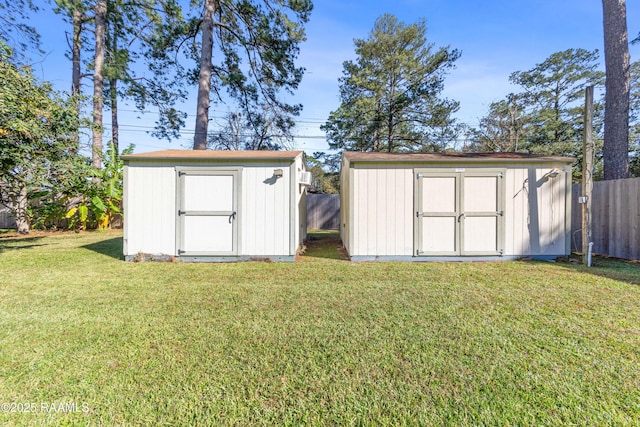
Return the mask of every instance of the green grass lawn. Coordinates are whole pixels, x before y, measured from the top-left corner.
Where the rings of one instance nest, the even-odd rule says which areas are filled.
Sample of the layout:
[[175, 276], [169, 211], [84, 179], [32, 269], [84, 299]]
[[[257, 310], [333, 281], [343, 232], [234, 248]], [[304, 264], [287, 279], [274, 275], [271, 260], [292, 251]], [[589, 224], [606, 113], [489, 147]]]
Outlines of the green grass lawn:
[[570, 264], [529, 262], [475, 263], [351, 263], [342, 259], [335, 234], [313, 234], [305, 255], [296, 263], [183, 264], [179, 263], [124, 263], [121, 256], [120, 232], [42, 235], [19, 239], [0, 237], [0, 404], [0, 425], [470, 425], [640, 425], [640, 265], [596, 257], [593, 269]]

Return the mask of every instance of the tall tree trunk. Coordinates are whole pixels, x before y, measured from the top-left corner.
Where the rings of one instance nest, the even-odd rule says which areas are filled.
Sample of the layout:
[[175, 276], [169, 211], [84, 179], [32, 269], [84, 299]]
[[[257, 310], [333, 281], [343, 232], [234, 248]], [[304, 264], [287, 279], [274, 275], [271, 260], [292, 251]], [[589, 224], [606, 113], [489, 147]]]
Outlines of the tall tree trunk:
[[[387, 137], [388, 141], [387, 142], [388, 146], [387, 148], [389, 153], [393, 153], [394, 143], [394, 131], [393, 120], [394, 120], [392, 111], [390, 112], [387, 118], [387, 132], [388, 136]], [[393, 102], [390, 108], [391, 110], [393, 107]]]
[[111, 115], [112, 137], [112, 142], [114, 146], [116, 153], [119, 153], [119, 136], [118, 113], [118, 104], [117, 87], [117, 83], [118, 79], [114, 77], [109, 79], [110, 93], [111, 101]]
[[28, 234], [30, 230], [29, 218], [28, 211], [28, 200], [27, 189], [26, 184], [21, 184], [19, 191], [15, 196], [13, 203], [14, 206], [11, 207], [14, 213], [17, 229], [18, 234]]
[[627, 178], [628, 174], [629, 103], [630, 83], [630, 59], [629, 55], [626, 12], [626, 5], [625, 0], [603, 0], [604, 34], [604, 47], [606, 71], [605, 97], [604, 146], [604, 180]]
[[197, 102], [196, 123], [193, 150], [205, 150], [207, 143], [208, 120], [209, 120], [208, 114], [210, 103], [210, 92], [212, 68], [213, 28], [213, 19], [216, 9], [216, 0], [205, 0], [205, 4], [202, 24], [202, 47], [200, 59], [199, 81], [198, 90]]
[[[115, 153], [119, 154], [119, 136], [118, 113], [118, 95], [117, 88], [118, 80], [117, 73], [112, 73], [112, 77], [109, 78], [111, 112], [112, 142], [115, 149]], [[111, 40], [111, 49], [113, 57], [117, 59], [118, 49], [118, 28], [117, 23], [113, 23], [113, 32]], [[119, 70], [118, 65], [114, 58], [114, 67]]]
[[97, 168], [102, 168], [102, 163], [101, 156], [103, 149], [102, 139], [103, 135], [102, 125], [103, 119], [103, 90], [104, 80], [103, 76], [105, 52], [105, 26], [107, 6], [107, 0], [98, 0], [96, 5], [95, 14], [95, 49], [94, 72], [93, 83], [94, 83], [93, 106], [92, 148], [92, 165]]
[[[72, 51], [72, 82], [71, 93], [74, 98], [74, 106], [76, 115], [79, 120], [80, 114], [80, 101], [79, 97], [80, 93], [81, 65], [81, 36], [83, 28], [84, 17], [84, 13], [81, 2], [76, 2], [73, 6], [72, 20], [73, 24]], [[71, 137], [74, 142], [74, 146], [76, 151], [80, 149], [80, 145], [79, 130], [76, 130]]]

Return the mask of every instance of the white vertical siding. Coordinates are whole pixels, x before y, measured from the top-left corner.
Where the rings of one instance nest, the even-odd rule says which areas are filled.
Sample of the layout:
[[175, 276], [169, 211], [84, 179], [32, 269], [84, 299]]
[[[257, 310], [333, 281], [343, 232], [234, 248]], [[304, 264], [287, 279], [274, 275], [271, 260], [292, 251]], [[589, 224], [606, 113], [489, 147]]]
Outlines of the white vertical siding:
[[[221, 169], [228, 167], [241, 167], [240, 184], [240, 202], [238, 207], [239, 245], [238, 256], [285, 256], [294, 255], [291, 250], [291, 238], [297, 238], [292, 233], [291, 221], [297, 220], [291, 217], [292, 207], [291, 203], [294, 196], [302, 197], [298, 188], [292, 192], [291, 186], [298, 178], [292, 174], [296, 169], [290, 161], [240, 163], [219, 161], [213, 162], [157, 162], [130, 162], [127, 166], [125, 226], [125, 255], [134, 255], [138, 253], [175, 255], [176, 217], [177, 212], [176, 201], [176, 167], [185, 167]], [[283, 177], [276, 179], [274, 178], [274, 169], [283, 169]], [[300, 198], [293, 203], [302, 203]], [[297, 250], [299, 240], [294, 246]]]
[[347, 161], [343, 159], [341, 166], [340, 183], [340, 225], [339, 227], [341, 240], [348, 253], [351, 253], [352, 247], [350, 239], [352, 230], [351, 211], [352, 213], [354, 203], [350, 197], [352, 193], [351, 188], [352, 183], [350, 176], [352, 172]]
[[[290, 198], [291, 169], [288, 164], [251, 164], [243, 166], [241, 197], [242, 201], [240, 206], [241, 216], [240, 223], [241, 243], [240, 247], [241, 255], [263, 256], [291, 255], [290, 250], [290, 219]], [[283, 169], [283, 177], [276, 180], [273, 176], [274, 169]]]
[[565, 189], [566, 181], [562, 172], [557, 176], [553, 178], [543, 179], [544, 174], [550, 169], [539, 170], [540, 179], [544, 181], [538, 189], [539, 198], [543, 201], [540, 205], [540, 242], [541, 254], [564, 254], [565, 250], [565, 217], [566, 219]]
[[530, 254], [529, 235], [528, 192], [527, 169], [508, 169], [506, 174], [505, 197], [505, 255], [511, 255]]
[[154, 254], [175, 255], [176, 191], [176, 182], [175, 171], [172, 166], [141, 166], [127, 166], [127, 178], [125, 182], [125, 212], [124, 255], [135, 255], [139, 253]]
[[[341, 236], [350, 256], [413, 256], [414, 217], [415, 213], [413, 205], [415, 180], [413, 176], [414, 167], [429, 168], [426, 164], [410, 165], [351, 165], [344, 161], [341, 186], [342, 218]], [[505, 204], [504, 255], [513, 256], [561, 255], [566, 253], [566, 205], [565, 201], [567, 180], [563, 165], [526, 165], [518, 166], [506, 165], [504, 204]], [[545, 178], [545, 174], [555, 168], [561, 170], [556, 178]]]
[[544, 175], [554, 168], [547, 166], [537, 168], [533, 167], [526, 168], [508, 169], [506, 177], [505, 218], [505, 255], [556, 255], [565, 254], [566, 222], [566, 183], [565, 174], [570, 172], [560, 171], [558, 177], [552, 178]]
[[348, 231], [352, 233], [353, 248], [349, 248], [350, 255], [359, 256], [386, 256], [413, 255], [413, 172], [411, 168], [395, 168], [361, 169], [355, 168], [353, 172], [353, 180], [351, 188], [353, 192], [353, 205], [349, 207], [353, 219], [352, 228]]

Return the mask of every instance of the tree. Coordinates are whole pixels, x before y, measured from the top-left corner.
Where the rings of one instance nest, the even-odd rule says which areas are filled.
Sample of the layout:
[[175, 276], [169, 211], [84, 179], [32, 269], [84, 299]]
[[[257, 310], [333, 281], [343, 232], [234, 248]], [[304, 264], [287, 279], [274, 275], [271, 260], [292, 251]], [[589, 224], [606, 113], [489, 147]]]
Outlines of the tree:
[[[340, 172], [339, 174], [340, 162], [338, 156], [328, 156], [327, 154], [320, 152], [315, 152], [313, 155], [305, 157], [306, 161], [307, 169], [312, 175], [312, 186], [315, 191], [327, 194], [339, 194], [340, 184]], [[337, 165], [333, 162], [337, 160]]]
[[299, 50], [298, 45], [305, 37], [303, 25], [307, 20], [312, 8], [311, 0], [295, 0], [284, 2], [277, 0], [204, 0], [203, 14], [199, 20], [191, 20], [191, 25], [187, 27], [187, 34], [201, 33], [202, 38], [197, 50], [199, 60], [198, 75], [198, 90], [194, 149], [206, 149], [209, 118], [208, 114], [212, 93], [218, 100], [222, 100], [221, 89], [226, 87], [231, 98], [237, 100], [247, 117], [266, 104], [279, 115], [298, 115], [301, 109], [300, 105], [289, 105], [276, 98], [282, 88], [291, 94], [297, 87], [303, 75], [303, 69], [296, 67], [294, 62]]
[[[152, 133], [156, 136], [168, 139], [179, 136], [179, 129], [184, 126], [185, 115], [173, 108], [178, 99], [186, 98], [184, 73], [175, 73], [174, 65], [176, 61], [162, 44], [166, 37], [165, 33], [182, 33], [185, 24], [181, 8], [176, 0], [106, 0], [106, 9], [102, 18], [104, 4], [80, 0], [56, 0], [56, 13], [62, 14], [72, 26], [73, 32], [69, 35], [72, 67], [72, 94], [81, 94], [81, 77], [93, 77], [94, 100], [92, 139], [94, 146], [102, 144], [102, 122], [101, 117], [103, 107], [108, 107], [111, 111], [112, 140], [118, 149], [119, 132], [118, 121], [118, 100], [124, 98], [132, 99], [142, 113], [149, 104], [158, 108], [159, 116], [156, 128]], [[98, 147], [92, 159], [98, 164], [102, 150]], [[88, 23], [98, 23], [96, 32], [91, 33]], [[89, 44], [88, 35], [97, 36], [93, 45]], [[81, 56], [94, 59], [89, 63], [82, 63]], [[101, 11], [96, 22], [96, 11], [99, 5]], [[78, 101], [77, 110], [80, 116], [80, 105]]]
[[178, 136], [179, 130], [184, 124], [184, 115], [177, 114], [174, 105], [178, 99], [186, 96], [184, 78], [182, 74], [171, 74], [172, 69], [171, 62], [167, 55], [155, 51], [157, 37], [168, 29], [172, 28], [183, 21], [181, 9], [175, 0], [110, 0], [107, 7], [105, 44], [106, 52], [104, 75], [106, 80], [105, 93], [105, 104], [111, 111], [112, 141], [119, 152], [118, 100], [122, 98], [132, 99], [139, 110], [144, 111], [149, 103], [158, 109], [162, 126], [157, 126], [155, 135], [169, 139]]
[[[527, 136], [523, 148], [534, 154], [559, 155], [572, 156], [578, 159], [573, 175], [576, 180], [580, 179], [582, 167], [582, 147], [584, 123], [584, 88], [590, 85], [602, 85], [603, 73], [598, 70], [598, 50], [591, 51], [580, 49], [569, 49], [564, 51], [554, 53], [528, 71], [518, 71], [511, 74], [510, 81], [521, 86], [525, 92], [519, 94], [525, 109], [525, 118], [526, 124], [523, 129]], [[594, 106], [595, 121], [594, 131], [597, 136], [600, 128], [602, 107], [597, 102]], [[600, 160], [602, 153], [598, 148], [596, 162]], [[597, 149], [600, 145], [600, 141], [596, 140]]]
[[[82, 36], [83, 34], [84, 26], [88, 20], [82, 0], [74, 0], [68, 5], [71, 10], [72, 29], [73, 27], [71, 49], [72, 53], [71, 57], [72, 67], [72, 83], [71, 92], [72, 96], [79, 98], [80, 93], [81, 69], [81, 55], [83, 40]], [[78, 112], [78, 118], [80, 115], [80, 107], [78, 103], [76, 108]]]
[[203, 16], [201, 25], [202, 41], [200, 55], [196, 117], [194, 144], [193, 148], [202, 150], [206, 149], [206, 141], [208, 126], [210, 101], [211, 83], [213, 68], [212, 62], [213, 52], [214, 16], [218, 3], [216, 0], [205, 0]]
[[250, 111], [250, 115], [246, 117], [240, 112], [227, 114], [225, 118], [225, 124], [220, 131], [209, 133], [207, 148], [230, 150], [277, 150], [290, 148], [293, 141], [293, 135], [291, 131], [296, 124], [290, 117], [278, 114], [265, 105], [261, 111]]
[[[98, 178], [94, 180], [84, 180], [80, 182], [76, 181], [74, 187], [66, 187], [58, 201], [64, 204], [64, 215], [68, 222], [69, 228], [85, 230], [89, 225], [102, 229], [113, 226], [115, 220], [122, 219], [123, 174], [124, 164], [114, 143], [112, 141], [107, 144], [107, 148], [102, 156], [104, 166], [101, 170], [90, 167], [85, 169], [86, 174]], [[129, 154], [133, 153], [134, 145], [129, 145], [121, 154]]]
[[635, 177], [640, 177], [640, 61], [636, 61], [631, 64], [630, 79], [630, 99], [629, 132], [629, 175]]
[[225, 123], [219, 132], [210, 134], [208, 138], [208, 148], [220, 150], [233, 150], [235, 151], [244, 149], [246, 142], [245, 124], [241, 113], [229, 113], [224, 117]]
[[[175, 108], [175, 104], [180, 100], [186, 99], [188, 94], [184, 87], [193, 82], [194, 70], [186, 70], [182, 64], [180, 53], [189, 36], [194, 36], [198, 27], [194, 19], [185, 19], [182, 8], [177, 0], [148, 0], [145, 14], [149, 19], [148, 23], [140, 24], [145, 30], [137, 34], [140, 40], [140, 57], [148, 73], [138, 75], [131, 73], [132, 65], [128, 68], [125, 87], [121, 94], [135, 101], [136, 107], [143, 112], [148, 104], [155, 106], [158, 110], [158, 119], [151, 134], [156, 137], [169, 140], [180, 137], [180, 129], [184, 127], [187, 114]], [[195, 53], [192, 49], [186, 52], [190, 59]], [[129, 47], [125, 52], [132, 52]], [[133, 0], [132, 5], [137, 3]]]
[[289, 114], [284, 114], [273, 108], [268, 104], [264, 104], [248, 111], [247, 127], [251, 133], [251, 137], [244, 149], [253, 150], [278, 150], [292, 148], [294, 136], [293, 138], [292, 130], [296, 124]]
[[108, 87], [106, 102], [109, 106], [111, 110], [111, 128], [112, 134], [110, 146], [107, 151], [114, 151], [119, 154], [118, 92], [118, 83], [121, 77], [125, 75], [129, 60], [129, 51], [120, 49], [119, 44], [122, 35], [121, 30], [125, 25], [123, 13], [123, 2], [119, 1], [110, 1], [107, 6], [105, 37], [105, 45], [106, 53], [104, 74], [108, 83]]
[[343, 76], [340, 80], [341, 107], [331, 113], [327, 121], [321, 128], [326, 132], [330, 147], [334, 149], [368, 151], [435, 151], [444, 149], [458, 135], [452, 113], [458, 110], [459, 104], [451, 100], [439, 98], [444, 86], [444, 78], [460, 55], [459, 51], [446, 47], [435, 49], [433, 44], [427, 42], [425, 20], [407, 26], [392, 15], [386, 14], [377, 19], [368, 39], [355, 39], [356, 60], [344, 62]]
[[502, 152], [517, 151], [526, 147], [527, 128], [527, 118], [525, 114], [525, 108], [519, 95], [511, 93], [507, 96], [505, 100], [494, 102], [490, 104], [488, 114], [480, 120], [479, 127], [475, 131], [473, 136], [474, 144], [474, 151]]
[[30, 228], [30, 218], [29, 201], [33, 195], [51, 184], [62, 172], [58, 166], [73, 156], [73, 142], [69, 135], [78, 125], [74, 111], [73, 101], [63, 99], [52, 91], [51, 85], [44, 83], [37, 83], [28, 67], [18, 67], [12, 63], [10, 50], [0, 42], [0, 201], [9, 208], [16, 219], [19, 233], [28, 233]]
[[[83, 46], [86, 42], [84, 35], [85, 30], [90, 19], [87, 15], [87, 7], [82, 0], [56, 0], [56, 6], [53, 12], [65, 15], [71, 22], [72, 28], [71, 39], [69, 45], [71, 52], [70, 58], [72, 65], [72, 73], [71, 94], [75, 102], [75, 109], [79, 121], [81, 113], [81, 95], [82, 62], [81, 59]], [[80, 150], [80, 138], [79, 129], [77, 129], [71, 134], [76, 146], [76, 151]]]
[[103, 94], [105, 50], [105, 31], [107, 7], [107, 0], [97, 0], [94, 13], [95, 33], [94, 68], [93, 79], [93, 92], [92, 135], [92, 165], [99, 169], [102, 165], [102, 160], [101, 156], [103, 148]]
[[[574, 178], [579, 179], [581, 172], [582, 145], [584, 124], [584, 88], [590, 85], [601, 85], [604, 75], [598, 69], [598, 52], [581, 49], [569, 49], [564, 51], [554, 53], [529, 70], [513, 72], [509, 78], [512, 83], [522, 87], [522, 92], [511, 94], [505, 100], [492, 103], [487, 116], [481, 119], [479, 127], [473, 131], [473, 143], [471, 149], [477, 151], [498, 151], [525, 150], [535, 154], [575, 156], [579, 161], [574, 171]], [[595, 119], [595, 132], [597, 136], [602, 126], [602, 105], [598, 103], [594, 104]], [[601, 147], [601, 141], [596, 138], [597, 147]], [[597, 157], [602, 158], [602, 153], [599, 149]]]
[[13, 50], [13, 61], [20, 62], [24, 62], [26, 58], [25, 52], [30, 48], [39, 48], [40, 37], [36, 29], [28, 24], [29, 17], [28, 12], [37, 12], [38, 8], [33, 0], [0, 0], [0, 42], [3, 42]]
[[527, 147], [531, 152], [540, 154], [577, 155], [581, 152], [584, 88], [589, 85], [596, 85], [601, 83], [603, 75], [598, 70], [598, 52], [581, 49], [570, 49], [554, 53], [531, 69], [512, 73], [509, 80], [523, 88], [524, 92], [520, 95], [526, 107], [528, 136]]
[[629, 104], [630, 82], [630, 60], [628, 44], [626, 9], [626, 0], [603, 0], [604, 34], [604, 48], [606, 72], [605, 95], [604, 144], [604, 180], [626, 178], [628, 174]]

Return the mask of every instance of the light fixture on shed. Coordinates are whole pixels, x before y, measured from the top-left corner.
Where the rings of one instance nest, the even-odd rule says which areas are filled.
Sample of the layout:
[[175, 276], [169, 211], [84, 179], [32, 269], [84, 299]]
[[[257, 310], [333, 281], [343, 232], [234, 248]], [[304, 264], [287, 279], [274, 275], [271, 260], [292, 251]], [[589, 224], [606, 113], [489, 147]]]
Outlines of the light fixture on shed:
[[544, 177], [549, 178], [554, 178], [558, 176], [560, 172], [558, 169], [555, 168], [545, 174]]
[[273, 175], [276, 179], [279, 178], [283, 177], [283, 169], [274, 169], [273, 174]]

